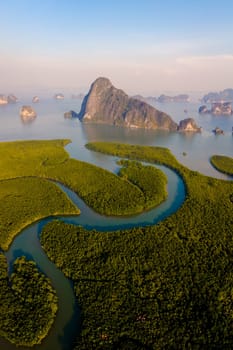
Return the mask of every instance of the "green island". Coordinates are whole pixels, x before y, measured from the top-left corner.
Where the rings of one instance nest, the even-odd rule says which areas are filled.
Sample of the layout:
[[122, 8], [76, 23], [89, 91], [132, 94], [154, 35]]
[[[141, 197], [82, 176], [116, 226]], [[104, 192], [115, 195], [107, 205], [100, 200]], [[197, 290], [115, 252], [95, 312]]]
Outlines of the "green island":
[[221, 155], [213, 155], [212, 157], [211, 155], [210, 161], [214, 168], [215, 168], [219, 171], [228, 175], [233, 176], [233, 158]]
[[178, 211], [157, 225], [110, 232], [87, 231], [83, 228], [57, 221], [52, 222], [44, 227], [41, 237], [41, 244], [51, 260], [74, 282], [74, 289], [81, 309], [82, 317], [81, 333], [77, 338], [76, 349], [220, 349], [231, 349], [233, 341], [232, 329], [233, 325], [233, 236], [232, 232], [233, 222], [232, 209], [233, 183], [205, 176], [195, 171], [190, 170], [179, 163], [169, 150], [161, 148], [105, 143], [93, 143], [88, 145], [89, 149], [125, 158], [163, 164], [177, 171], [185, 182], [187, 194], [185, 202]]
[[[61, 182], [72, 189], [93, 208], [100, 213], [111, 215], [125, 215], [138, 213], [160, 203], [166, 196], [166, 180], [162, 172], [140, 165], [141, 172], [147, 179], [147, 185], [144, 181], [139, 181], [129, 175], [127, 180], [122, 174], [118, 176], [107, 171], [87, 163], [71, 159], [63, 147], [71, 141], [67, 140], [50, 140], [46, 141], [20, 141], [0, 143], [0, 164], [1, 168], [0, 181], [0, 197], [1, 201], [0, 222], [0, 247], [3, 251], [7, 251], [15, 236], [24, 228], [34, 222], [49, 216], [79, 215], [80, 210], [73, 205], [65, 193], [53, 181]], [[19, 346], [23, 345], [30, 346], [37, 344], [46, 336], [54, 320], [57, 308], [57, 301], [51, 285], [37, 269], [33, 262], [22, 259], [16, 260], [14, 267], [14, 272], [9, 278], [6, 274], [6, 261], [1, 253], [0, 264], [3, 278], [1, 279], [2, 287], [0, 297], [0, 330], [0, 335]], [[41, 282], [42, 288], [37, 300], [35, 296]], [[31, 280], [31, 285], [24, 282], [25, 278]], [[24, 317], [29, 323], [22, 325]], [[9, 316], [6, 310], [10, 303]], [[16, 303], [21, 303], [22, 307], [16, 307]], [[5, 298], [8, 298], [8, 304], [5, 304]], [[42, 305], [44, 300], [46, 301], [43, 309]], [[55, 296], [51, 298], [50, 292]], [[26, 293], [31, 297], [27, 299]], [[159, 187], [157, 192], [155, 186]], [[34, 325], [31, 324], [34, 319]], [[14, 318], [14, 322], [10, 321]]]
[[18, 345], [31, 347], [37, 344], [41, 343], [42, 339], [47, 335], [56, 315], [58, 303], [56, 293], [53, 289], [49, 280], [41, 273], [37, 269], [34, 262], [26, 260], [25, 256], [18, 258], [14, 263], [13, 273], [9, 277], [7, 272], [8, 268], [5, 256], [0, 252], [0, 288], [1, 292], [0, 303], [0, 337], [4, 337], [12, 343]]

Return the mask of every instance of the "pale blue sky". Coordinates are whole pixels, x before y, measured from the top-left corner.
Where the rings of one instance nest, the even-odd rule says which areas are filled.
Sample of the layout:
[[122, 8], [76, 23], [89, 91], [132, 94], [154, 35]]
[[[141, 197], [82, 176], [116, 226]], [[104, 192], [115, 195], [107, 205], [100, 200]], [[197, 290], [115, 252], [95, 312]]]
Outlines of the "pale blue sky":
[[164, 1], [140, 0], [92, 0], [88, 1], [70, 0], [8, 0], [1, 3], [0, 20], [1, 43], [0, 48], [0, 72], [1, 76], [0, 93], [12, 92], [27, 89], [74, 89], [78, 91], [85, 91], [91, 82], [99, 76], [108, 76], [115, 85], [122, 88], [131, 94], [137, 93], [154, 95], [168, 91], [192, 91], [219, 90], [233, 86], [233, 0], [201, 0], [191, 1], [173, 0]]

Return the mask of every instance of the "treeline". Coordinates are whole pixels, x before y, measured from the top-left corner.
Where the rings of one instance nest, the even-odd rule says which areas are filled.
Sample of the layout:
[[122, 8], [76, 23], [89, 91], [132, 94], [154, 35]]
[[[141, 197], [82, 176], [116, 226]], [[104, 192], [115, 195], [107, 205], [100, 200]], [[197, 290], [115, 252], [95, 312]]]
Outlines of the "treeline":
[[85, 145], [90, 150], [119, 157], [122, 157], [131, 159], [151, 162], [161, 164], [168, 165], [175, 168], [179, 164], [176, 159], [172, 154], [169, 149], [161, 147], [134, 145], [116, 143], [106, 142], [92, 142]]
[[211, 164], [219, 171], [223, 173], [227, 174], [231, 176], [233, 176], [233, 158], [227, 157], [228, 156], [216, 155], [212, 155], [210, 159]]
[[[233, 222], [231, 197], [233, 192], [233, 183], [210, 178], [188, 169], [178, 163], [165, 150], [166, 160], [163, 153], [161, 162], [172, 167], [184, 177], [187, 191], [187, 197], [182, 207], [174, 214], [156, 226], [111, 232], [86, 231], [82, 228], [59, 222], [49, 223], [42, 232], [41, 242], [48, 255], [64, 273], [74, 281], [74, 287], [82, 313], [82, 329], [77, 341], [77, 349], [226, 349], [231, 349], [233, 342], [233, 298], [232, 294], [233, 286], [232, 270], [233, 266], [233, 239], [232, 232]], [[146, 147], [123, 145], [125, 151], [121, 156], [138, 159], [146, 152]], [[148, 146], [151, 162], [157, 161], [158, 153]], [[111, 143], [112, 151], [116, 154], [120, 146], [114, 148]], [[153, 151], [157, 156], [152, 159]]]
[[42, 339], [46, 337], [50, 328], [53, 323], [58, 307], [58, 302], [56, 294], [51, 285], [50, 281], [42, 274], [38, 270], [34, 262], [26, 260], [26, 257], [21, 257], [16, 260], [14, 264], [14, 270], [10, 277], [8, 277], [7, 270], [7, 264], [5, 256], [0, 253], [0, 336], [19, 346], [32, 346], [41, 343]]

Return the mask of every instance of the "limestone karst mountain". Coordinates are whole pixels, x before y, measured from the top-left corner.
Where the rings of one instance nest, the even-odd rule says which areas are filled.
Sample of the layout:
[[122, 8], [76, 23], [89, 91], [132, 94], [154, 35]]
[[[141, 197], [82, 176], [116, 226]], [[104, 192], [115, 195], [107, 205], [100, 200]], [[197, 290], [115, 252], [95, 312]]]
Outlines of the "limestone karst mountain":
[[114, 87], [109, 79], [101, 77], [93, 82], [87, 95], [84, 97], [79, 115], [80, 120], [85, 123], [98, 123], [135, 128], [158, 129], [162, 129], [172, 131], [177, 131], [177, 123], [173, 121], [171, 117], [164, 112], [160, 111], [143, 101], [137, 99], [131, 98], [123, 91]]

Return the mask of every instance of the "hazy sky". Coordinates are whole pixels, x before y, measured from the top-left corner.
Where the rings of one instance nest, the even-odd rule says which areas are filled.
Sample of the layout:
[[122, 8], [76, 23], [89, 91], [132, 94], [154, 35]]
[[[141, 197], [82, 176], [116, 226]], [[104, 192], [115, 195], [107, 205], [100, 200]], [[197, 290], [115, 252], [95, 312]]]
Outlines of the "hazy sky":
[[1, 2], [0, 19], [1, 42], [0, 49], [0, 93], [8, 93], [23, 90], [27, 91], [44, 89], [86, 91], [93, 80], [100, 76], [108, 76], [115, 86], [123, 89], [130, 94], [156, 95], [164, 92], [175, 91], [185, 92], [210, 90], [216, 91], [233, 86], [233, 0], [227, 0], [160, 0], [52, 0], [8, 0]]

